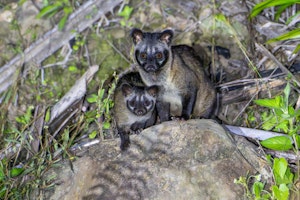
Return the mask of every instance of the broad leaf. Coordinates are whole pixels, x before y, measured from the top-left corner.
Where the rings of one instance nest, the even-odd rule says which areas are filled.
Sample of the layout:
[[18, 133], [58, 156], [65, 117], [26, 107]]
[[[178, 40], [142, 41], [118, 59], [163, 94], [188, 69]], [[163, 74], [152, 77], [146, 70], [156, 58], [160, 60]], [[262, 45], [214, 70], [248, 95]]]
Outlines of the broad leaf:
[[292, 184], [293, 182], [294, 175], [291, 171], [285, 158], [276, 158], [274, 159], [273, 168], [273, 173], [275, 180], [275, 181], [277, 185], [284, 184]]
[[280, 96], [276, 96], [275, 98], [269, 99], [262, 99], [254, 100], [254, 102], [258, 105], [265, 107], [267, 107], [273, 109], [280, 109], [282, 104], [282, 97]]
[[253, 189], [252, 193], [254, 193], [256, 198], [260, 198], [261, 197], [261, 193], [264, 187], [264, 183], [257, 181], [253, 184], [253, 186], [252, 191]]
[[287, 184], [281, 184], [279, 187], [279, 189], [277, 185], [272, 186], [273, 195], [276, 199], [281, 200], [288, 200], [289, 194], [289, 188], [285, 185]]
[[91, 103], [96, 103], [98, 98], [99, 97], [95, 94], [91, 94], [87, 99], [88, 102]]
[[283, 150], [281, 151], [290, 150], [292, 147], [293, 149], [293, 146], [291, 138], [288, 136], [276, 136], [262, 141], [260, 142], [262, 146], [268, 148], [268, 149], [277, 150]]
[[[275, 158], [274, 160], [273, 167], [273, 171], [275, 176], [279, 175], [279, 177], [283, 179], [285, 175], [288, 165], [287, 161], [283, 158]], [[279, 184], [281, 183], [276, 183]]]
[[89, 136], [90, 139], [94, 139], [96, 137], [97, 133], [97, 131], [94, 131], [90, 133]]
[[110, 127], [110, 123], [108, 122], [104, 122], [103, 125], [103, 129], [109, 129]]

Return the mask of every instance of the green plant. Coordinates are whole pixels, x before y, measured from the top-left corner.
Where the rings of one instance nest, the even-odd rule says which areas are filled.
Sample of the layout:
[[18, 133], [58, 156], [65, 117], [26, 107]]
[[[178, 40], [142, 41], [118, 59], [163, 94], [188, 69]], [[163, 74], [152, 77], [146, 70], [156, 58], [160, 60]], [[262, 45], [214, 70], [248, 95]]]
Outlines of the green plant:
[[[255, 5], [251, 12], [250, 17], [251, 18], [253, 18], [263, 11], [263, 10], [267, 8], [274, 7], [276, 8], [275, 19], [276, 20], [278, 20], [281, 15], [284, 11], [290, 7], [295, 4], [299, 4], [300, 0], [267, 0], [262, 2]], [[275, 38], [273, 38], [267, 41], [267, 43], [269, 43], [279, 41], [295, 39], [300, 39], [300, 28], [295, 28], [295, 29], [281, 35]], [[298, 12], [294, 14], [286, 20], [288, 24], [290, 22], [294, 19], [294, 18], [299, 17], [300, 12], [298, 10]], [[294, 50], [294, 54], [300, 50], [300, 44], [298, 44]]]
[[275, 150], [289, 150], [293, 148], [293, 141], [296, 145], [296, 149], [300, 147], [300, 137], [298, 133], [300, 129], [300, 109], [294, 110], [294, 103], [290, 104], [289, 99], [291, 88], [289, 82], [284, 89], [284, 94], [270, 99], [259, 99], [254, 101], [257, 105], [265, 107], [270, 109], [269, 111], [265, 112], [261, 115], [263, 123], [261, 127], [265, 130], [273, 130], [278, 132], [282, 132], [287, 134], [287, 136], [278, 136], [271, 138], [265, 140], [261, 142], [261, 145], [267, 148]]
[[[298, 133], [300, 129], [300, 109], [294, 110], [295, 102], [291, 102], [290, 99], [291, 88], [288, 82], [282, 94], [273, 98], [265, 99], [260, 99], [253, 101], [258, 105], [267, 108], [267, 111], [263, 111], [260, 116], [262, 120], [262, 129], [275, 131], [287, 134], [286, 135], [274, 137], [261, 141], [261, 145], [267, 148], [275, 150], [287, 150], [294, 149], [299, 155], [299, 144], [300, 138]], [[271, 167], [274, 182], [270, 188], [270, 194], [265, 189], [265, 184], [256, 176], [254, 176], [254, 181], [251, 192], [248, 187], [250, 180], [253, 176], [247, 179], [244, 177], [240, 177], [239, 180], [234, 181], [246, 188], [246, 195], [252, 199], [270, 199], [287, 200], [290, 196], [290, 192], [293, 190], [294, 184], [299, 177], [299, 170], [297, 174], [292, 173], [288, 163], [285, 158], [276, 158], [272, 159], [268, 154], [267, 160]], [[253, 112], [249, 112], [249, 120], [251, 124], [255, 119]]]
[[126, 5], [121, 12], [118, 13], [119, 16], [123, 17], [120, 21], [121, 26], [126, 26], [126, 24], [129, 28], [130, 27], [132, 26], [132, 22], [128, 22], [129, 19], [133, 10], [133, 8], [127, 5]]
[[[265, 184], [261, 179], [261, 175], [255, 175], [257, 176], [239, 177], [239, 179], [235, 179], [234, 182], [235, 184], [239, 184], [243, 187], [244, 187], [246, 191], [246, 195], [247, 199], [260, 200], [267, 200], [271, 198], [271, 193], [264, 189], [265, 185]], [[251, 188], [249, 188], [250, 182], [253, 182], [253, 184]]]
[[[273, 162], [270, 157], [271, 156], [266, 156], [270, 164], [271, 162], [272, 171], [273, 175], [274, 183], [270, 188], [271, 193], [265, 189], [266, 183], [261, 180], [261, 175], [251, 176], [247, 177], [239, 177], [239, 179], [235, 179], [234, 182], [243, 186], [246, 191], [246, 195], [248, 199], [259, 200], [267, 200], [271, 199], [284, 200], [288, 200], [290, 194], [290, 190], [292, 189], [295, 179], [295, 175], [291, 171], [285, 158], [274, 158]], [[253, 183], [250, 190], [249, 187], [251, 180]]]
[[[289, 83], [287, 83], [282, 95], [278, 95], [273, 98], [261, 99], [253, 101], [259, 106], [265, 107], [267, 109], [260, 113], [262, 123], [261, 125], [262, 129], [280, 132], [287, 135], [278, 136], [261, 141], [261, 145], [267, 148], [275, 150], [287, 150], [294, 149], [298, 156], [299, 143], [300, 117], [300, 109], [295, 109], [295, 102], [291, 101], [291, 87]], [[250, 176], [249, 178], [241, 177], [237, 180], [235, 180], [236, 183], [242, 185], [246, 190], [247, 197], [250, 199], [260, 200], [261, 199], [265, 200], [270, 199], [287, 200], [291, 196], [291, 192], [294, 188], [294, 184], [299, 177], [299, 170], [297, 174], [292, 173], [287, 161], [285, 158], [276, 158], [272, 159], [268, 154], [267, 160], [272, 170], [273, 183], [268, 190], [265, 183], [260, 180], [261, 175], [255, 176]], [[254, 109], [251, 109], [248, 114], [248, 122], [253, 125], [257, 121]], [[249, 189], [249, 185], [251, 185], [251, 189]], [[298, 167], [299, 163], [297, 163]]]
[[75, 39], [75, 42], [72, 46], [73, 51], [75, 51], [75, 52], [79, 50], [79, 48], [80, 48], [86, 44], [85, 38], [80, 34], [76, 33], [75, 37], [74, 41]]
[[[110, 112], [114, 104], [112, 97], [113, 94], [116, 86], [117, 78], [116, 74], [114, 72], [114, 80], [109, 88], [107, 89], [104, 88], [104, 84], [107, 80], [102, 80], [100, 87], [97, 94], [91, 94], [86, 100], [90, 103], [96, 103], [97, 107], [96, 111], [92, 111], [88, 113], [87, 112], [88, 119], [89, 117], [88, 122], [92, 122], [93, 121], [97, 123], [100, 130], [100, 134], [102, 134], [102, 130], [104, 129], [108, 129], [111, 127], [111, 123], [112, 117]], [[91, 138], [95, 138], [98, 132], [94, 131], [88, 136]], [[98, 121], [99, 117], [103, 119], [101, 123], [100, 125]]]
[[290, 192], [289, 192], [293, 185], [295, 175], [294, 177], [294, 175], [291, 171], [285, 158], [274, 158], [273, 163], [273, 168], [272, 166], [273, 171], [273, 175], [274, 177], [275, 183], [271, 188], [273, 196], [278, 199], [287, 200], [290, 194]]
[[59, 20], [58, 25], [58, 29], [61, 30], [63, 29], [67, 20], [69, 16], [73, 11], [72, 5], [71, 4], [69, 0], [65, 0], [59, 1], [60, 0], [56, 0], [53, 2], [54, 1], [47, 2], [49, 1], [44, 1], [46, 5], [43, 7], [37, 16], [37, 18], [43, 18], [41, 17], [49, 18], [53, 17], [56, 14], [62, 10], [63, 12], [63, 17]]
[[249, 63], [249, 65], [254, 72], [260, 77], [260, 75], [257, 68], [253, 63], [249, 55], [250, 55], [245, 46], [240, 40], [238, 36], [238, 33], [232, 25], [230, 21], [227, 19], [225, 15], [221, 14], [215, 14], [214, 17], [215, 20], [225, 25], [228, 30], [233, 37], [235, 42], [237, 43], [240, 49], [243, 53], [245, 57], [245, 58]]

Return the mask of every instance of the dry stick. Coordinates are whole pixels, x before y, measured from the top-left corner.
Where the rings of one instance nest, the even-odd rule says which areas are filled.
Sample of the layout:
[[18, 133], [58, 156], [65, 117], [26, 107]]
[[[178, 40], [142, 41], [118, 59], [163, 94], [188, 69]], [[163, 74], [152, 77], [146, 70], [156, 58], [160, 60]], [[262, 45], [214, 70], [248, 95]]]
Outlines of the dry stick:
[[40, 66], [40, 63], [64, 45], [68, 43], [71, 39], [75, 37], [76, 33], [81, 32], [92, 25], [96, 21], [102, 17], [107, 13], [114, 11], [112, 10], [124, 1], [122, 0], [116, 0], [112, 1], [102, 0], [90, 0], [83, 4], [80, 8], [70, 15], [66, 24], [63, 31], [59, 31], [57, 26], [43, 35], [42, 37], [28, 47], [23, 53], [16, 56], [6, 64], [0, 68], [0, 93], [4, 92], [17, 78], [13, 76], [16, 74], [17, 70], [21, 68], [23, 64], [31, 63], [25, 67], [37, 65], [35, 66]]
[[51, 144], [53, 140], [56, 136], [61, 130], [70, 119], [78, 112], [79, 112], [80, 109], [78, 108], [76, 109], [75, 109], [71, 112], [67, 118], [63, 120], [63, 121], [51, 136], [49, 140], [49, 144]]
[[237, 122], [236, 121], [245, 110], [257, 95], [259, 92], [259, 90], [254, 94], [253, 95], [251, 98], [243, 108], [233, 120], [233, 123]]
[[71, 44], [67, 44], [67, 46], [68, 52], [63, 61], [62, 61], [55, 63], [53, 63], [49, 64], [39, 67], [43, 69], [55, 66], [61, 66], [59, 65], [63, 66], [63, 69], [67, 63], [68, 62], [71, 55], [73, 51], [73, 50], [70, 45]]
[[[48, 125], [51, 125], [51, 121], [52, 122], [64, 112], [73, 104], [80, 99], [82, 99], [86, 93], [86, 86], [91, 80], [94, 75], [98, 70], [100, 66], [94, 65], [96, 66], [91, 66], [72, 87], [52, 108], [51, 111], [51, 117], [49, 123], [48, 121]], [[10, 158], [17, 153], [22, 149], [22, 145], [21, 144], [17, 144], [15, 145], [10, 145], [9, 147], [2, 151], [0, 151], [0, 160], [4, 159], [5, 158]], [[56, 130], [48, 142], [52, 142], [53, 139], [56, 135], [70, 118], [74, 116], [79, 110], [79, 108], [73, 110], [68, 117], [68, 118], [64, 120]], [[32, 126], [36, 125], [33, 122]], [[33, 135], [32, 131], [29, 134]]]
[[121, 51], [115, 47], [113, 43], [106, 39], [105, 39], [108, 44], [123, 58], [127, 63], [131, 63], [131, 61], [127, 59], [125, 55], [123, 55]]
[[39, 106], [36, 106], [34, 114], [34, 122], [30, 129], [29, 134], [30, 139], [32, 139], [32, 141], [30, 141], [32, 151], [34, 152], [32, 153], [36, 153], [39, 151], [39, 147], [41, 143], [41, 137], [43, 129], [45, 112], [46, 110], [45, 106], [37, 105]]
[[68, 109], [72, 104], [78, 100], [83, 98], [86, 93], [87, 89], [87, 85], [91, 80], [96, 72], [98, 71], [99, 67], [100, 66], [95, 65], [90, 67], [89, 68], [85, 73], [84, 73], [61, 99], [52, 107], [51, 112], [51, 117], [49, 123], [50, 124], [58, 117]]
[[256, 48], [260, 50], [264, 55], [268, 57], [274, 62], [275, 62], [276, 65], [287, 75], [289, 74], [294, 82], [296, 83], [298, 87], [300, 87], [300, 83], [294, 75], [281, 63], [280, 63], [276, 57], [262, 45], [257, 43], [255, 43]]

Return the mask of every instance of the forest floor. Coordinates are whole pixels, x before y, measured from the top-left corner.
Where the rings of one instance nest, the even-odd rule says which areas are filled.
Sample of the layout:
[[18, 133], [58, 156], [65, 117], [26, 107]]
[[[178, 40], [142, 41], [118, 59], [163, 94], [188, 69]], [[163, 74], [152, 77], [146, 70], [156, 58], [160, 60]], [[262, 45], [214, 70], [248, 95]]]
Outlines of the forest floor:
[[[206, 70], [219, 93], [219, 112], [217, 116], [220, 122], [230, 125], [283, 132], [292, 126], [299, 135], [299, 116], [291, 121], [288, 127], [277, 127], [276, 123], [266, 124], [265, 121], [273, 112], [254, 103], [254, 100], [265, 98], [273, 99], [277, 96], [284, 96], [287, 83], [291, 86], [287, 102], [296, 112], [300, 108], [300, 58], [295, 50], [299, 44], [297, 38], [269, 43], [266, 41], [292, 30], [297, 29], [299, 25], [299, 5], [291, 6], [276, 19], [276, 9], [268, 8], [252, 19], [248, 18], [255, 4], [250, 1], [220, 1], [196, 0], [182, 1], [178, 0], [154, 1], [107, 1], [87, 13], [88, 4], [93, 5], [95, 1], [60, 1], [56, 0], [48, 1], [48, 7], [40, 0], [35, 1], [24, 0], [20, 1], [4, 1], [0, 3], [0, 157], [0, 198], [8, 198], [26, 196], [33, 187], [50, 187], [51, 183], [39, 182], [45, 171], [63, 157], [72, 160], [74, 152], [80, 144], [92, 145], [107, 139], [116, 138], [110, 110], [113, 104], [112, 97], [116, 75], [131, 67], [134, 62], [132, 58], [132, 41], [129, 35], [131, 29], [135, 27], [148, 31], [159, 31], [170, 27], [175, 33], [173, 44], [185, 44], [194, 46], [196, 50], [200, 44], [207, 54], [206, 63]], [[70, 13], [79, 10], [82, 17], [78, 23], [79, 17], [75, 15], [73, 24], [68, 24]], [[216, 45], [224, 48], [222, 52], [214, 51]], [[97, 17], [95, 13], [103, 13]]]

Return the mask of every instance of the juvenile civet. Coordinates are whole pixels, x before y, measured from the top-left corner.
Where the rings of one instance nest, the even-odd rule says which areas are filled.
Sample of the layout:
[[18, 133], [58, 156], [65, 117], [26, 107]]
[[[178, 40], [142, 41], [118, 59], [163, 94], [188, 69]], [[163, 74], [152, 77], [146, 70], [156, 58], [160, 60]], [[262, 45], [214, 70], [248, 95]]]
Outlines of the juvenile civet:
[[193, 48], [186, 45], [181, 45], [171, 46], [173, 34], [173, 30], [165, 30], [161, 32], [144, 32], [138, 29], [134, 29], [131, 31], [131, 35], [134, 45], [134, 56], [136, 61], [139, 66], [138, 69], [144, 83], [148, 86], [156, 85], [160, 86], [160, 90], [156, 105], [161, 122], [169, 120], [172, 116], [177, 117], [181, 117], [185, 119], [202, 117], [206, 118], [209, 117], [212, 112], [216, 97], [216, 92], [214, 88], [204, 71], [202, 62], [200, 58], [196, 53]]
[[120, 78], [117, 85], [114, 96], [114, 109], [113, 107], [114, 118], [116, 122], [118, 132], [120, 136], [121, 142], [120, 146], [121, 150], [125, 150], [129, 147], [130, 143], [129, 134], [132, 132], [136, 132], [140, 130], [148, 127], [155, 124], [157, 116], [155, 108], [156, 98], [158, 91], [158, 87], [154, 85], [155, 86], [146, 87], [143, 83], [138, 72], [132, 72], [127, 74]]

